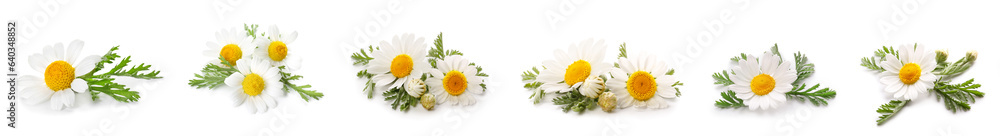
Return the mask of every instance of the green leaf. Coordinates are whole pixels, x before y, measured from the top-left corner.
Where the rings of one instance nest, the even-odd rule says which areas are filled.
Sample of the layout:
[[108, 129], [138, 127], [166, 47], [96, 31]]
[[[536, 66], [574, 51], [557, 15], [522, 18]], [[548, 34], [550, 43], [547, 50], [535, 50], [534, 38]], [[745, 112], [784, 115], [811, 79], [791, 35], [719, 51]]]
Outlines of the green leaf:
[[740, 99], [735, 96], [735, 92], [730, 90], [721, 93], [722, 98], [724, 99], [717, 100], [715, 104], [716, 107], [724, 109], [729, 108], [737, 108], [746, 107], [748, 106], [744, 104], [742, 99]]
[[523, 87], [530, 90], [534, 91], [534, 92], [529, 98], [529, 99], [533, 99], [535, 104], [537, 104], [541, 102], [544, 95], [545, 94], [543, 90], [539, 89], [538, 89], [542, 84], [541, 82], [537, 82], [535, 81], [537, 76], [540, 72], [537, 67], [531, 67], [533, 68], [522, 73], [521, 78], [522, 76], [522, 81], [527, 82]]
[[102, 56], [100, 61], [94, 64], [96, 67], [89, 72], [78, 77], [76, 77], [87, 82], [88, 86], [88, 90], [92, 96], [91, 97], [92, 101], [97, 101], [100, 97], [98, 95], [102, 93], [107, 95], [120, 102], [136, 102], [140, 97], [136, 91], [132, 91], [124, 85], [113, 81], [116, 79], [113, 77], [131, 77], [139, 79], [158, 79], [163, 77], [158, 76], [160, 72], [159, 71], [150, 69], [151, 65], [147, 65], [143, 63], [137, 66], [133, 66], [127, 70], [125, 69], [131, 61], [130, 56], [120, 61], [113, 68], [102, 74], [95, 74], [105, 68], [105, 64], [113, 64], [116, 59], [122, 57], [113, 51], [119, 50], [119, 46], [113, 46], [106, 54]]
[[577, 91], [571, 91], [559, 97], [553, 99], [554, 105], [562, 105], [563, 112], [567, 112], [572, 111], [577, 112], [581, 114], [588, 110], [591, 110], [597, 107], [597, 98], [590, 98], [585, 96], [581, 94]]
[[359, 49], [359, 52], [353, 53], [351, 57], [354, 61], [353, 64], [356, 65], [367, 65], [370, 61], [374, 59], [374, 58], [369, 56], [368, 54], [374, 51], [375, 47], [374, 49], [373, 46], [370, 45], [368, 48], [368, 52], [366, 53], [365, 49]]
[[971, 60], [967, 57], [964, 57], [953, 63], [948, 63], [940, 64], [938, 65], [942, 65], [945, 67], [939, 67], [934, 70], [935, 75], [948, 76], [955, 76], [960, 74], [964, 72], [969, 69], [972, 65], [974, 61], [975, 60]]
[[877, 112], [881, 115], [877, 121], [877, 125], [881, 125], [887, 121], [893, 116], [897, 114], [910, 100], [901, 101], [899, 100], [893, 100], [888, 103], [881, 105], [877, 110]]
[[626, 48], [626, 44], [624, 43], [623, 42], [620, 46], [619, 50], [620, 52], [618, 56], [620, 58], [627, 58]]
[[783, 59], [781, 59], [782, 57], [779, 51], [778, 46], [775, 42], [774, 46], [771, 47], [770, 50], [773, 54], [777, 55], [779, 58], [780, 59], [779, 60], [783, 62]]
[[255, 35], [257, 32], [257, 28], [258, 30], [259, 25], [255, 24], [251, 24], [251, 25], [244, 24], [244, 29], [246, 33], [247, 36], [250, 36], [254, 38], [252, 39], [256, 39], [257, 35]]
[[294, 75], [290, 73], [284, 72], [286, 71], [284, 65], [279, 67], [279, 72], [281, 76], [280, 80], [283, 84], [282, 90], [287, 93], [291, 91], [294, 91], [299, 94], [301, 98], [308, 102], [308, 101], [313, 100], [318, 100], [324, 96], [324, 94], [316, 91], [317, 90], [307, 90], [313, 86], [309, 85], [297, 85], [291, 82], [303, 78], [299, 75]]
[[738, 56], [736, 56], [730, 59], [734, 62], [738, 62], [740, 60], [745, 60], [747, 59], [747, 55], [744, 53], [742, 53]]
[[880, 62], [885, 61], [886, 59], [887, 54], [891, 54], [897, 57], [898, 59], [898, 51], [891, 47], [883, 46], [883, 48], [879, 50], [875, 51], [875, 55], [872, 57], [868, 57], [862, 58], [862, 62], [861, 66], [868, 68], [868, 69], [877, 71], [879, 72], [884, 71], [886, 70], [879, 66]]
[[801, 102], [809, 101], [811, 103], [815, 106], [823, 106], [828, 105], [828, 100], [833, 98], [836, 96], [836, 92], [834, 90], [827, 88], [817, 90], [820, 85], [817, 84], [807, 89], [805, 84], [803, 84], [793, 86], [793, 89], [785, 94], [788, 99], [793, 99], [797, 100]]
[[713, 74], [713, 78], [717, 81], [713, 84], [718, 84], [726, 86], [734, 84], [736, 84], [730, 79], [729, 72], [728, 72], [724, 70], [724, 71], [717, 73]]
[[193, 87], [200, 88], [208, 88], [213, 89], [223, 85], [226, 78], [234, 73], [238, 72], [238, 70], [226, 61], [220, 56], [219, 58], [225, 66], [221, 66], [212, 64], [208, 64], [201, 70], [202, 74], [195, 74], [196, 79], [191, 79], [188, 84]]
[[967, 111], [971, 109], [970, 103], [974, 103], [976, 98], [980, 98], [984, 96], [984, 93], [977, 90], [981, 85], [973, 83], [974, 79], [970, 79], [962, 83], [956, 84], [948, 84], [951, 82], [941, 80], [935, 81], [935, 86], [932, 90], [934, 93], [937, 99], [944, 102], [946, 108], [954, 113], [960, 111]]
[[801, 52], [798, 52], [794, 54], [796, 67], [797, 77], [797, 79], [792, 83], [794, 84], [798, 84], [803, 80], [809, 77], [815, 72], [814, 68], [814, 64], [810, 63], [807, 63], [808, 59], [805, 55], [800, 53]]
[[396, 109], [402, 111], [407, 111], [412, 107], [416, 106], [419, 102], [420, 98], [414, 97], [409, 95], [405, 90], [397, 88], [393, 88], [381, 94], [385, 97], [384, 101], [391, 102], [392, 108], [392, 109]]

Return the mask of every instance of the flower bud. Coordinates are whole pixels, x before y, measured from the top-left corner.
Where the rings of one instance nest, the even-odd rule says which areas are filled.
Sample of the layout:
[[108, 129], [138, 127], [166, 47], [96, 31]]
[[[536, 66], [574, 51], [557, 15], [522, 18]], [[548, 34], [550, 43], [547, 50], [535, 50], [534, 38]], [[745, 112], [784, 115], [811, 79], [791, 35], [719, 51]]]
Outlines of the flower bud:
[[935, 51], [936, 57], [936, 61], [937, 63], [941, 63], [945, 62], [948, 56], [948, 51], [946, 50], [937, 50]]
[[617, 100], [614, 93], [608, 92], [604, 92], [600, 94], [598, 101], [598, 105], [600, 105], [603, 111], [607, 112], [611, 112], [616, 108], [617, 104]]
[[427, 110], [432, 110], [434, 107], [436, 103], [435, 100], [436, 102], [434, 95], [428, 94], [430, 93], [426, 93], [422, 95], [420, 99], [420, 104], [423, 105], [421, 106]]
[[597, 98], [600, 93], [604, 91], [606, 87], [605, 83], [604, 83], [603, 79], [597, 76], [592, 76], [587, 79], [584, 82], [580, 87], [580, 93], [590, 98]]
[[408, 94], [414, 97], [419, 97], [426, 92], [424, 81], [423, 81], [419, 79], [413, 79], [409, 81], [408, 81], [404, 86]]
[[978, 52], [973, 50], [974, 51], [971, 51], [967, 52], [966, 57], [968, 62], [972, 62], [976, 60], [978, 56]]

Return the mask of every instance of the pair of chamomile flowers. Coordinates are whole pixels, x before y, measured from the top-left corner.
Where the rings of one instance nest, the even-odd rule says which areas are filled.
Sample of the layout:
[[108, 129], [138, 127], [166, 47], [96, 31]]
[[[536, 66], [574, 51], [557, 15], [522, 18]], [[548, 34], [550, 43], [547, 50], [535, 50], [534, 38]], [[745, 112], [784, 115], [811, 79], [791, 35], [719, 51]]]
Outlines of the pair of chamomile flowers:
[[476, 95], [484, 94], [486, 87], [484, 80], [489, 76], [482, 72], [482, 68], [462, 57], [463, 53], [456, 50], [446, 50], [443, 45], [442, 34], [438, 35], [434, 42], [434, 46], [429, 49], [423, 38], [419, 38], [412, 34], [395, 35], [391, 41], [381, 41], [378, 46], [370, 46], [366, 49], [362, 49], [351, 56], [355, 65], [364, 65], [364, 70], [358, 72], [358, 77], [367, 79], [366, 87], [363, 91], [368, 93], [368, 97], [372, 98], [376, 92], [382, 93], [386, 101], [392, 103], [392, 108], [403, 111], [407, 111], [419, 103], [424, 109], [431, 110], [438, 104], [448, 103], [454, 105], [473, 105], [476, 101]]
[[668, 99], [680, 96], [679, 89], [675, 86], [683, 85], [673, 76], [673, 70], [666, 66], [665, 62], [648, 53], [630, 54], [626, 52], [625, 43], [618, 48], [621, 52], [614, 65], [604, 62], [604, 55], [607, 48], [603, 40], [589, 39], [578, 43], [571, 45], [567, 51], [558, 50], [554, 51], [555, 59], [542, 61], [542, 70], [538, 70], [537, 67], [527, 71], [522, 75], [523, 81], [527, 82], [524, 87], [536, 92], [530, 97], [535, 99], [535, 103], [540, 103], [548, 95], [557, 95], [552, 101], [555, 105], [562, 105], [564, 112], [572, 111], [582, 113], [593, 108], [598, 104], [605, 112], [610, 112], [617, 108], [635, 107], [640, 108], [666, 108]]
[[279, 31], [278, 26], [271, 26], [265, 35], [257, 33], [257, 25], [248, 25], [242, 30], [235, 28], [220, 31], [215, 34], [216, 41], [205, 44], [211, 49], [203, 52], [207, 56], [219, 59], [211, 62], [202, 70], [203, 74], [196, 74], [196, 79], [190, 80], [189, 85], [199, 88], [216, 88], [223, 84], [234, 89], [231, 93], [235, 106], [245, 105], [251, 113], [262, 113], [277, 106], [277, 97], [285, 94], [287, 90], [293, 90], [301, 94], [305, 100], [318, 99], [323, 94], [309, 90], [304, 90], [308, 85], [302, 86], [294, 85], [289, 81], [298, 79], [302, 76], [292, 75], [287, 72], [299, 69], [301, 60], [298, 56], [289, 53], [289, 47], [296, 39], [298, 34], [294, 31], [290, 33]]

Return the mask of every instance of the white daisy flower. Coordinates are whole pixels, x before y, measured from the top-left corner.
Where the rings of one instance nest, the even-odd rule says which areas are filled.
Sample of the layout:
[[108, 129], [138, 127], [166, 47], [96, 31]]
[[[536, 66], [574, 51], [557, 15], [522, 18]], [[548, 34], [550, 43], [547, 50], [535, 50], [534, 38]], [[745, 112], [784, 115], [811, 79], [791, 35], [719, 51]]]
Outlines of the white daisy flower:
[[289, 54], [287, 45], [291, 44], [296, 40], [297, 36], [297, 32], [294, 31], [290, 33], [281, 33], [276, 25], [272, 25], [266, 33], [269, 37], [258, 37], [254, 42], [257, 46], [253, 56], [260, 58], [264, 60], [268, 60], [274, 66], [284, 66], [291, 70], [295, 70], [301, 67], [301, 57], [291, 54]]
[[791, 62], [782, 62], [780, 57], [770, 52], [765, 52], [762, 58], [758, 59], [751, 55], [747, 55], [746, 60], [740, 60], [733, 69], [735, 73], [733, 79], [734, 84], [729, 86], [729, 89], [735, 92], [737, 97], [745, 101], [751, 110], [761, 109], [764, 110], [777, 107], [778, 103], [782, 103], [786, 101], [785, 93], [792, 89], [792, 83], [797, 78], [796, 73], [791, 67]]
[[909, 100], [916, 98], [922, 93], [933, 87], [933, 81], [937, 79], [937, 76], [931, 73], [937, 65], [934, 53], [925, 51], [922, 45], [917, 44], [913, 46], [907, 45], [901, 45], [898, 59], [896, 55], [886, 54], [886, 61], [881, 62], [880, 66], [886, 70], [879, 74], [881, 83], [888, 85], [884, 90], [888, 93], [893, 93], [893, 98]]
[[212, 62], [217, 62], [214, 64], [222, 64], [218, 62], [218, 57], [222, 57], [231, 64], [236, 65], [236, 61], [245, 58], [249, 58], [253, 51], [256, 46], [252, 45], [253, 40], [252, 37], [247, 36], [245, 30], [236, 28], [226, 29], [221, 30], [215, 34], [216, 38], [216, 42], [207, 42], [206, 45], [210, 49], [202, 53], [208, 57], [215, 58]]
[[676, 98], [677, 90], [671, 86], [676, 82], [675, 77], [666, 74], [669, 70], [665, 62], [659, 60], [652, 55], [642, 54], [637, 55], [629, 55], [629, 58], [619, 58], [618, 63], [621, 68], [614, 68], [611, 72], [611, 77], [607, 83], [608, 88], [619, 98], [618, 102], [621, 108], [626, 108], [632, 106], [639, 108], [663, 108], [667, 107], [666, 98]]
[[[366, 69], [368, 73], [375, 74], [372, 78], [379, 91], [385, 91], [391, 88], [398, 88], [407, 82], [414, 79], [420, 79], [422, 75], [432, 69], [426, 58], [427, 54], [427, 46], [424, 42], [424, 38], [416, 38], [412, 33], [394, 36], [392, 42], [380, 41], [379, 49], [372, 53], [374, 59], [370, 61], [369, 65]], [[406, 89], [407, 93], [414, 97], [420, 97], [421, 91], [412, 89]]]
[[475, 66], [470, 66], [470, 62], [460, 56], [447, 56], [442, 60], [437, 60], [437, 69], [429, 71], [432, 76], [427, 79], [427, 84], [431, 93], [437, 98], [440, 99], [437, 103], [442, 103], [447, 102], [456, 105], [470, 105], [475, 103], [475, 97], [467, 92], [478, 95], [483, 93], [484, 89], [481, 85], [484, 77], [476, 76], [477, 70]]
[[29, 57], [29, 65], [34, 69], [44, 74], [44, 78], [28, 75], [18, 80], [26, 85], [24, 95], [30, 103], [37, 103], [49, 101], [52, 109], [60, 110], [65, 108], [74, 106], [75, 98], [75, 92], [83, 92], [89, 89], [87, 82], [81, 79], [75, 78], [83, 75], [94, 69], [95, 65], [99, 60], [99, 56], [93, 55], [82, 58], [78, 58], [85, 42], [78, 40], [74, 40], [65, 49], [62, 43], [58, 43], [53, 46], [44, 46], [42, 54], [34, 54]]
[[555, 60], [549, 60], [543, 61], [543, 65], [546, 69], [540, 72], [536, 80], [544, 84], [539, 87], [547, 92], [567, 92], [578, 87], [590, 76], [598, 76], [609, 71], [612, 65], [607, 63], [602, 62], [605, 54], [606, 46], [603, 40], [595, 41], [592, 38], [575, 45], [571, 45], [569, 51], [565, 52], [558, 50], [554, 51]]
[[224, 80], [228, 86], [237, 88], [233, 93], [235, 106], [246, 104], [251, 113], [262, 113], [267, 111], [268, 109], [276, 107], [277, 103], [273, 96], [281, 95], [283, 86], [280, 81], [279, 69], [271, 66], [268, 61], [255, 58], [250, 59], [241, 59], [237, 61], [236, 69], [240, 72], [233, 74]]

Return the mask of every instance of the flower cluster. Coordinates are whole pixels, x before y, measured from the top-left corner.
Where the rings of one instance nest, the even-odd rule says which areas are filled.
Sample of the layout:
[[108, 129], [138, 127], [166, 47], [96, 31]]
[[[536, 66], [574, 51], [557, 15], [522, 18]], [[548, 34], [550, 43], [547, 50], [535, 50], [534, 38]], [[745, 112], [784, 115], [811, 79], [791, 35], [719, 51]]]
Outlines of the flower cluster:
[[877, 112], [881, 115], [876, 122], [881, 125], [897, 113], [908, 103], [919, 98], [925, 93], [930, 93], [934, 95], [945, 104], [945, 108], [953, 112], [971, 110], [970, 103], [974, 103], [976, 98], [983, 97], [984, 93], [977, 90], [981, 85], [973, 83], [974, 79], [970, 79], [962, 83], [951, 84], [951, 79], [967, 70], [977, 58], [978, 52], [970, 51], [962, 58], [955, 62], [947, 62], [948, 52], [943, 50], [932, 52], [926, 51], [921, 44], [907, 45], [900, 45], [900, 51], [890, 47], [885, 47], [875, 52], [875, 56], [863, 58], [861, 65], [871, 70], [880, 72], [878, 76], [881, 83], [887, 85], [883, 92], [891, 94], [894, 99], [888, 103], [881, 105]]
[[361, 49], [350, 57], [354, 60], [354, 65], [361, 65], [366, 68], [358, 72], [357, 77], [367, 79], [363, 92], [367, 93], [370, 100], [376, 92], [381, 92], [387, 102], [391, 102], [392, 108], [403, 111], [407, 111], [418, 104], [427, 110], [432, 110], [436, 104], [449, 103], [455, 105], [470, 105], [476, 102], [476, 95], [481, 95], [486, 89], [485, 78], [489, 76], [482, 72], [482, 68], [462, 57], [463, 53], [456, 50], [444, 50], [442, 33], [434, 41], [435, 46], [428, 50], [423, 38], [417, 38], [413, 33], [394, 36], [391, 42], [383, 41], [376, 47], [371, 45], [366, 49]]
[[543, 61], [543, 69], [533, 68], [522, 74], [522, 80], [527, 83], [523, 87], [535, 92], [530, 96], [536, 104], [542, 102], [546, 95], [556, 95], [552, 102], [557, 105], [561, 105], [564, 112], [572, 111], [582, 113], [600, 106], [603, 111], [611, 112], [615, 109], [632, 107], [643, 108], [667, 108], [667, 98], [675, 98], [680, 96], [679, 89], [674, 87], [683, 85], [672, 76], [675, 71], [667, 67], [665, 63], [649, 53], [631, 54], [627, 53], [625, 43], [621, 44], [619, 48], [620, 53], [617, 60], [613, 65], [603, 62], [606, 46], [602, 40], [596, 41], [589, 39], [575, 45], [571, 45], [569, 51], [565, 52], [560, 50], [555, 51], [555, 60]]
[[803, 102], [808, 101], [816, 106], [827, 105], [827, 101], [835, 97], [837, 93], [833, 90], [828, 88], [819, 89], [819, 84], [808, 87], [803, 81], [814, 73], [814, 65], [807, 62], [807, 57], [799, 52], [794, 54], [795, 62], [788, 62], [783, 60], [776, 43], [769, 52], [767, 51], [759, 58], [752, 55], [742, 54], [731, 59], [736, 65], [731, 70], [727, 70], [714, 74], [715, 84], [726, 86], [728, 90], [721, 93], [723, 99], [716, 101], [715, 105], [720, 108], [737, 108], [748, 107], [752, 110], [765, 110], [775, 108], [788, 99], [793, 99]]
[[320, 99], [324, 95], [314, 90], [308, 90], [312, 85], [298, 85], [292, 82], [304, 77], [290, 73], [299, 68], [302, 59], [289, 51], [289, 46], [296, 40], [297, 32], [290, 33], [279, 31], [278, 26], [271, 26], [266, 33], [258, 33], [256, 25], [244, 25], [243, 30], [236, 28], [216, 32], [216, 41], [206, 43], [210, 50], [204, 52], [205, 56], [219, 58], [209, 63], [201, 70], [202, 74], [195, 74], [196, 79], [189, 80], [189, 85], [193, 87], [214, 89], [225, 85], [234, 89], [232, 95], [236, 106], [245, 105], [253, 113], [262, 113], [277, 106], [276, 97], [293, 92], [297, 93], [306, 101]]

